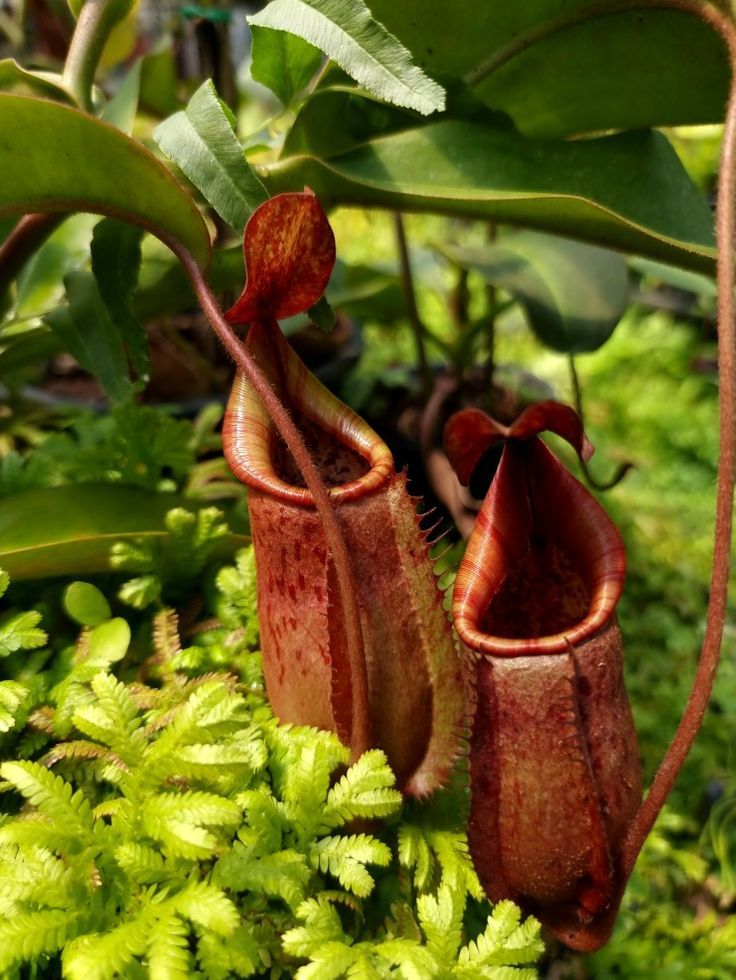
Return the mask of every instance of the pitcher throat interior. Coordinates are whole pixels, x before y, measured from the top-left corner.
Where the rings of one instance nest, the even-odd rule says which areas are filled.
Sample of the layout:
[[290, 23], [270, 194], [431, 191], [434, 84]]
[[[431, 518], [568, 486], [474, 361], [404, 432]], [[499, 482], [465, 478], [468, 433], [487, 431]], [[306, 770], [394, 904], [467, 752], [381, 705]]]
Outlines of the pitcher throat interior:
[[540, 536], [534, 536], [530, 540], [527, 548], [492, 599], [481, 622], [481, 630], [491, 635], [513, 639], [535, 638], [563, 633], [577, 625], [590, 611], [591, 595], [581, 575], [565, 552], [553, 540]]
[[[299, 428], [309, 451], [326, 485], [332, 487], [359, 479], [367, 474], [371, 468], [369, 462], [352, 448], [339, 441], [336, 437], [316, 422], [303, 417], [299, 420]], [[272, 436], [272, 446], [271, 450], [274, 468], [280, 479], [292, 486], [305, 487], [302, 475], [294, 460], [282, 439], [274, 432]]]

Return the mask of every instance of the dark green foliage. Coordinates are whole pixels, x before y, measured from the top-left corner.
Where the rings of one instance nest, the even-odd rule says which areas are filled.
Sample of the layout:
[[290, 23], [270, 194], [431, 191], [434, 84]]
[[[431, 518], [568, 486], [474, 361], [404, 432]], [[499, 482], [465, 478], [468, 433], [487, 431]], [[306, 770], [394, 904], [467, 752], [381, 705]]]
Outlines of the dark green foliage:
[[172, 490], [180, 486], [195, 464], [197, 447], [196, 433], [188, 423], [155, 409], [130, 403], [116, 407], [108, 416], [80, 414], [70, 420], [62, 430], [48, 434], [38, 447], [25, 455], [11, 453], [0, 459], [0, 497], [27, 489], [69, 483], [86, 483], [109, 482], [160, 490]]

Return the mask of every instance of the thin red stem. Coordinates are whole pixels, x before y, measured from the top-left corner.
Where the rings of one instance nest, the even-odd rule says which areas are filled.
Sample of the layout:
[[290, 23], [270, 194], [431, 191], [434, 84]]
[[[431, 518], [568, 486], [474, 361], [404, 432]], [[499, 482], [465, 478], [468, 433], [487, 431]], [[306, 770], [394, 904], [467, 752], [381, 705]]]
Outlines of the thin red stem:
[[713, 557], [706, 629], [693, 686], [677, 730], [655, 775], [646, 798], [632, 823], [622, 849], [622, 867], [625, 874], [630, 874], [639, 852], [671, 790], [694, 741], [706, 710], [718, 664], [727, 603], [732, 525], [734, 479], [736, 474], [736, 335], [734, 323], [734, 248], [736, 241], [736, 29], [733, 20], [716, 9], [686, 2], [678, 6], [699, 16], [721, 34], [728, 48], [732, 72], [731, 86], [725, 124], [719, 172], [717, 215], [718, 335], [720, 452], [719, 456]]
[[67, 216], [68, 214], [45, 213], [24, 214], [0, 246], [0, 296], [17, 276], [25, 264]]
[[352, 702], [351, 747], [353, 761], [371, 746], [367, 674], [356, 584], [345, 540], [325, 485], [300, 433], [290, 415], [250, 354], [240, 342], [222, 313], [197, 263], [178, 241], [164, 239], [182, 263], [191, 281], [201, 307], [217, 336], [233, 360], [254, 388], [301, 471], [306, 485], [312, 496], [333, 558], [346, 633], [351, 676]]

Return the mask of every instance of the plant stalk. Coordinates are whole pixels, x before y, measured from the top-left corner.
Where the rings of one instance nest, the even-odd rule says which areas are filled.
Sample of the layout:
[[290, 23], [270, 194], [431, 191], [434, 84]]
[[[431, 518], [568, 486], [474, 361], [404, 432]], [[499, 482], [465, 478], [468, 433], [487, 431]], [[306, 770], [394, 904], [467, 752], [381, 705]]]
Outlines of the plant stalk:
[[70, 44], [62, 76], [62, 82], [68, 88], [80, 107], [89, 113], [93, 112], [92, 92], [96, 71], [106, 43], [112, 30], [118, 22], [124, 18], [130, 9], [132, 0], [86, 0], [81, 10]]
[[[617, 485], [634, 466], [631, 462], [621, 463], [616, 469], [612, 477], [606, 481], [599, 481], [593, 475], [586, 460], [580, 457], [579, 462], [582, 472], [588, 485], [594, 489], [602, 492], [610, 490]], [[582, 391], [575, 361], [574, 355], [570, 354], [568, 360], [576, 412], [585, 430], [585, 419], [583, 406]]]
[[48, 238], [67, 216], [63, 214], [47, 213], [25, 214], [0, 245], [0, 296], [2, 296], [21, 270], [26, 262]]
[[719, 170], [716, 227], [717, 246], [719, 410], [720, 449], [718, 465], [714, 544], [706, 628], [694, 681], [681, 721], [650, 786], [649, 791], [630, 828], [622, 848], [622, 870], [627, 875], [631, 873], [640, 850], [670, 792], [694, 741], [706, 710], [718, 665], [727, 603], [732, 527], [734, 482], [736, 475], [736, 328], [734, 322], [734, 288], [735, 284], [734, 249], [736, 245], [736, 26], [731, 16], [724, 15], [719, 9], [686, 1], [678, 4], [670, 2], [665, 5], [695, 14], [719, 32], [727, 45], [732, 73]]
[[417, 363], [422, 383], [423, 394], [428, 395], [432, 388], [433, 380], [424, 342], [425, 330], [418, 311], [411, 263], [402, 214], [394, 212], [393, 217], [396, 241], [399, 258], [400, 275], [407, 313], [414, 338], [417, 357]]
[[181, 261], [191, 281], [202, 309], [223, 346], [257, 393], [301, 471], [306, 485], [312, 496], [333, 558], [346, 633], [351, 676], [352, 704], [351, 749], [353, 762], [371, 746], [371, 740], [367, 674], [362, 629], [354, 576], [346, 543], [326, 487], [294, 421], [250, 354], [242, 345], [224, 316], [199, 267], [191, 255], [176, 240], [165, 238], [166, 243]]
[[[492, 386], [496, 367], [496, 319], [498, 312], [498, 292], [495, 285], [487, 283], [485, 291], [488, 321], [484, 331], [488, 348], [488, 353], [484, 367], [484, 371], [490, 386]], [[497, 240], [497, 228], [494, 222], [489, 222], [487, 228], [487, 241], [492, 245]]]

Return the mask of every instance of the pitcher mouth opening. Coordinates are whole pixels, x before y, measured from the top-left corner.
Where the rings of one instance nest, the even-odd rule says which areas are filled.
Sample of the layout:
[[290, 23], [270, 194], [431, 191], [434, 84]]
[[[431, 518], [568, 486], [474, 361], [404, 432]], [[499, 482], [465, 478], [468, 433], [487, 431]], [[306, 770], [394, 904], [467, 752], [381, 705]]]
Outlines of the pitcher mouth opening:
[[[336, 503], [345, 503], [375, 492], [386, 484], [395, 472], [393, 457], [387, 445], [368, 424], [327, 390], [308, 370], [278, 331], [266, 338], [261, 331], [251, 330], [247, 343], [274, 385], [298, 413], [303, 436], [326, 484], [330, 498]], [[234, 382], [223, 426], [223, 442], [228, 463], [234, 474], [251, 489], [261, 490], [283, 501], [307, 508], [314, 508], [313, 496], [305, 487], [300, 473], [258, 397], [242, 374]]]
[[604, 588], [593, 598], [587, 615], [574, 625], [552, 634], [519, 638], [508, 637], [490, 634], [476, 627], [467, 619], [460, 620], [456, 617], [455, 625], [462, 642], [474, 653], [491, 656], [512, 657], [569, 653], [601, 630], [611, 621], [618, 594], [612, 595], [609, 589]]
[[[618, 531], [600, 506], [540, 441], [525, 451], [535, 478], [527, 483], [528, 493], [519, 492], [518, 467], [528, 465], [512, 448], [496, 474], [498, 482], [485, 502], [466, 552], [469, 572], [458, 576], [453, 604], [456, 630], [469, 651], [482, 655], [506, 657], [567, 653], [600, 631], [612, 620], [622, 591], [625, 571], [624, 547]], [[512, 468], [518, 469], [512, 482], [508, 477]]]

